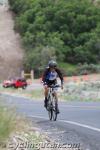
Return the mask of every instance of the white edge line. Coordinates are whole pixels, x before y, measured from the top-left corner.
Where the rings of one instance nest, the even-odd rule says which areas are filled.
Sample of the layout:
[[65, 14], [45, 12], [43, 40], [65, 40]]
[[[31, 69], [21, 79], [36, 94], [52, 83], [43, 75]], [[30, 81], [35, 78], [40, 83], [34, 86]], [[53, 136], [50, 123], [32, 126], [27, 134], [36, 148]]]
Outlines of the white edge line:
[[[78, 126], [89, 129], [95, 131], [100, 132], [100, 129], [98, 128], [87, 125], [75, 122], [71, 121], [62, 120], [58, 120], [59, 122], [63, 122], [68, 124], [72, 124], [73, 125]], [[49, 118], [40, 116], [28, 116], [31, 117], [35, 118], [46, 119], [47, 120], [48, 119], [49, 121]]]
[[62, 122], [74, 125], [79, 126], [81, 127], [90, 129], [95, 131], [100, 132], [100, 129], [98, 128], [87, 125], [75, 122], [71, 121], [61, 120], [58, 121]]
[[49, 121], [49, 118], [40, 116], [36, 116], [30, 115], [27, 117], [35, 118], [44, 119], [48, 119]]

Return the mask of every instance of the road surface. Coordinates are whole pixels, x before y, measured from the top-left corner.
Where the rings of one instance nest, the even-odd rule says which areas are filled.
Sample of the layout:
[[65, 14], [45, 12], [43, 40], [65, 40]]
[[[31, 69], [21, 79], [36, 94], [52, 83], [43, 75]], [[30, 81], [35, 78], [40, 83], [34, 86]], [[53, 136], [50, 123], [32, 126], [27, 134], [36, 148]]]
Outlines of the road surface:
[[[24, 115], [29, 118], [34, 122], [36, 122], [38, 126], [43, 132], [47, 133], [49, 137], [53, 139], [57, 142], [64, 144], [68, 144], [72, 146], [77, 144], [79, 147], [80, 148], [76, 150], [100, 150], [100, 102], [60, 102], [59, 104], [60, 110], [61, 114], [60, 112], [57, 122], [49, 121], [47, 112], [46, 111], [43, 106], [43, 102], [41, 101], [33, 101], [26, 98], [10, 96], [8, 95], [1, 95], [1, 97], [3, 97], [5, 104], [9, 105], [10, 106], [14, 106], [17, 108], [17, 112]], [[72, 149], [75, 150], [77, 149]]]

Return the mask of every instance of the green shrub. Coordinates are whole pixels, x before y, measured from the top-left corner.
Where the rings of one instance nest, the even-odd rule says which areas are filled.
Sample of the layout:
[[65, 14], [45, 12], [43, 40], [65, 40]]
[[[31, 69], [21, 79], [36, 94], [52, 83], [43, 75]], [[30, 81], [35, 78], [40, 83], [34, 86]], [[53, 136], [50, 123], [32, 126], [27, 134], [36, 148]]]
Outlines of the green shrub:
[[100, 73], [100, 66], [99, 65], [91, 64], [84, 63], [83, 65], [79, 65], [77, 68], [77, 70], [78, 74], [82, 75], [83, 74], [98, 73]]
[[[25, 69], [27, 69], [27, 62], [30, 69], [31, 67], [35, 68], [34, 61], [32, 64], [32, 59], [39, 57], [38, 48], [38, 47], [42, 46], [43, 47], [47, 47], [49, 46], [51, 52], [53, 47], [55, 55], [57, 61], [62, 62], [68, 63], [77, 64], [80, 62], [83, 64], [85, 62], [89, 64], [93, 63], [94, 64], [99, 63], [100, 55], [100, 8], [98, 5], [94, 5], [91, 1], [93, 0], [66, 0], [68, 1], [62, 0], [56, 0], [58, 1], [50, 0], [9, 0], [12, 9], [16, 14], [16, 20], [15, 29], [20, 32], [26, 50], [28, 50], [28, 55], [26, 52], [25, 62], [24, 60], [25, 65]], [[89, 65], [88, 67], [83, 65], [83, 69], [85, 67], [83, 70], [83, 73], [86, 68], [86, 70], [91, 72], [95, 71], [96, 73], [96, 69], [93, 65], [91, 66]], [[43, 60], [43, 59], [40, 59], [40, 63], [41, 65]], [[45, 63], [47, 63], [46, 60]]]
[[1, 106], [0, 107], [0, 141], [3, 141], [7, 139], [13, 131], [15, 128], [15, 118], [13, 117], [15, 117], [13, 113], [11, 112], [13, 111], [11, 111], [5, 107]]

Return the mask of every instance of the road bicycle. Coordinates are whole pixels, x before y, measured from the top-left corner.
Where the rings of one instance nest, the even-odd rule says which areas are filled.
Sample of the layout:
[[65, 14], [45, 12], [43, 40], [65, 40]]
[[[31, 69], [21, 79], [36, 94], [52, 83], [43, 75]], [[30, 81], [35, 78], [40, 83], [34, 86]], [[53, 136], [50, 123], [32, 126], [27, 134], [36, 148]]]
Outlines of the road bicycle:
[[50, 121], [51, 120], [56, 121], [57, 117], [57, 113], [58, 115], [57, 110], [57, 105], [56, 98], [54, 94], [55, 90], [59, 89], [57, 88], [61, 86], [59, 85], [52, 85], [50, 86], [49, 87], [47, 99], [47, 109]]

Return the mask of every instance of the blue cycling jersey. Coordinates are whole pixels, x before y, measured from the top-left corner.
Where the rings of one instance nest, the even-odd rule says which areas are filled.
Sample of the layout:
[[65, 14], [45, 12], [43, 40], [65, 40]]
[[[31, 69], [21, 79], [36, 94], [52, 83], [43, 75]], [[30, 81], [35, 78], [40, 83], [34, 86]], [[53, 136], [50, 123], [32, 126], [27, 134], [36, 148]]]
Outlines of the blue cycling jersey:
[[51, 72], [53, 71], [49, 72], [48, 73], [46, 77], [46, 79], [52, 81], [56, 79], [57, 79], [57, 72], [55, 71]]

